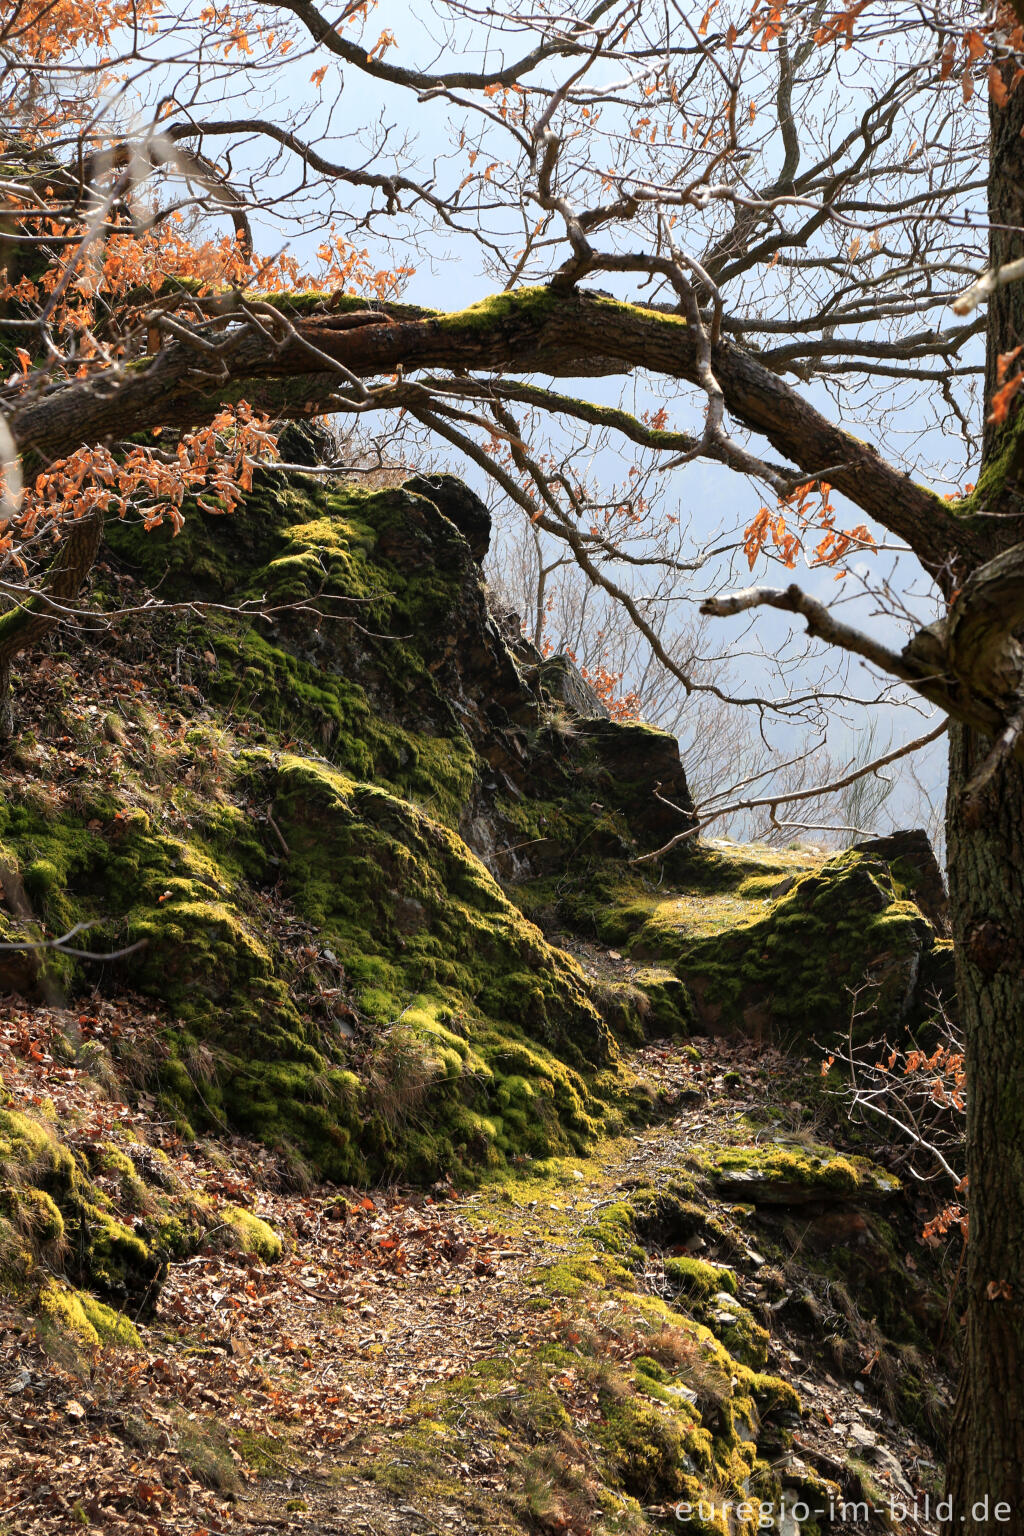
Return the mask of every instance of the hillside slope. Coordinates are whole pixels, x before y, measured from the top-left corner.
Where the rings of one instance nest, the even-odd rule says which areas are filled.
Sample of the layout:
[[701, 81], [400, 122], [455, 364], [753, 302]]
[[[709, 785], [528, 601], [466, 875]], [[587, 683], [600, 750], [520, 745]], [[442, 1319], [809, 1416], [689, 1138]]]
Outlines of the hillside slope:
[[[10, 1372], [9, 1530], [66, 1530], [68, 1518], [107, 1530], [330, 1529], [324, 1479], [339, 1490], [337, 1530], [352, 1528], [354, 1488], [378, 1479], [368, 1530], [421, 1517], [431, 1529], [649, 1530], [679, 1498], [813, 1487], [852, 1490], [871, 1481], [814, 1434], [801, 1472], [793, 1340], [802, 1340], [811, 1387], [861, 1424], [885, 1486], [888, 1420], [914, 1426], [919, 1461], [940, 1432], [948, 1355], [940, 1258], [917, 1245], [922, 1213], [902, 1192], [890, 1149], [845, 1124], [819, 1083], [818, 1050], [847, 1030], [856, 988], [858, 1033], [902, 1037], [923, 1026], [949, 971], [937, 870], [919, 838], [823, 856], [686, 841], [661, 864], [631, 864], [686, 826], [691, 807], [675, 741], [644, 725], [612, 723], [567, 664], [546, 662], [489, 613], [479, 564], [490, 532], [484, 507], [448, 476], [369, 492], [315, 476], [267, 476], [235, 518], [190, 517], [181, 536], [112, 528], [83, 628], [25, 665], [0, 802], [0, 939], [55, 937], [82, 922], [105, 964], [46, 951], [0, 950], [0, 988], [8, 992], [0, 1059], [0, 1272]], [[494, 1294], [493, 1325], [440, 1334], [391, 1408], [367, 1408], [368, 1374], [351, 1362], [416, 1353], [417, 1314], [482, 1289]], [[88, 1496], [47, 1502], [47, 1469], [70, 1434]], [[487, 1463], [484, 1504], [466, 1503], [467, 1434]], [[383, 1341], [361, 1279], [349, 1294], [336, 1278], [359, 1271], [389, 1299]], [[290, 1344], [260, 1329], [263, 1305], [287, 1309]], [[97, 1464], [120, 1467], [117, 1499], [105, 1503]], [[66, 1426], [33, 1461], [41, 1422]], [[841, 1378], [859, 1373], [872, 1425]], [[319, 1386], [301, 1405], [296, 1385], [308, 1368]], [[391, 1460], [374, 1461], [382, 1422]]]

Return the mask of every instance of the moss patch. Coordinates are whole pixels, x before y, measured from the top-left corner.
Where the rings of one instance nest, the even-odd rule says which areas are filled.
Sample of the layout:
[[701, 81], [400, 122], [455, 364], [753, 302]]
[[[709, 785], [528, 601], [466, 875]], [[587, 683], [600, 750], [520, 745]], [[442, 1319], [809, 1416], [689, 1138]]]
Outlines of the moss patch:
[[107, 1346], [141, 1348], [141, 1339], [137, 1329], [128, 1317], [108, 1306], [86, 1292], [78, 1291], [51, 1279], [40, 1289], [37, 1303], [40, 1316], [79, 1345], [96, 1348]]
[[229, 1207], [223, 1209], [222, 1218], [229, 1224], [236, 1236], [243, 1252], [257, 1256], [267, 1263], [276, 1263], [283, 1253], [282, 1241], [269, 1224], [250, 1212], [237, 1207]]

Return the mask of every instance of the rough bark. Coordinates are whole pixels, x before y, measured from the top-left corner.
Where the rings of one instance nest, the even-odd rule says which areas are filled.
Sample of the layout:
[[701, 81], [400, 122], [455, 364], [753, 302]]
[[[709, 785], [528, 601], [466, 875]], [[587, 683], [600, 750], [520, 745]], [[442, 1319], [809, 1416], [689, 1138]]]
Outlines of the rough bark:
[[[989, 246], [989, 266], [997, 268], [1024, 256], [1024, 139], [1020, 136], [1024, 122], [1024, 101], [1018, 88], [1005, 108], [990, 106], [991, 148], [988, 199], [992, 227]], [[986, 398], [990, 398], [997, 385], [998, 358], [1001, 352], [1011, 350], [1024, 335], [1024, 282], [1015, 282], [998, 289], [990, 298], [988, 313], [988, 346], [986, 364]], [[1005, 425], [988, 422], [985, 427], [984, 456], [989, 462], [999, 457], [1007, 431], [1012, 428], [1012, 422]], [[1024, 502], [1018, 501], [1016, 512], [1024, 511]], [[1007, 84], [1012, 83], [1012, 74], [1007, 70]]]
[[79, 594], [93, 566], [102, 536], [103, 521], [99, 514], [93, 514], [71, 524], [50, 567], [43, 590], [27, 599], [23, 606], [15, 608], [0, 616], [0, 741], [8, 738], [14, 729], [14, 708], [10, 683], [12, 660], [37, 644], [61, 621], [64, 610]]
[[[1024, 1234], [1024, 924], [1024, 767], [1014, 761], [1004, 766], [986, 797], [980, 815], [964, 804], [963, 787], [978, 770], [991, 742], [963, 726], [951, 726], [948, 834], [950, 895], [960, 1011], [967, 1045], [969, 1220], [963, 1365], [950, 1444], [948, 1493], [953, 1502], [953, 1518], [944, 1530], [974, 1536], [997, 1529], [1017, 1533], [1024, 1531], [1024, 1279], [1021, 1275]], [[993, 1511], [998, 1503], [1010, 1505], [1012, 1519], [997, 1521]]]
[[[963, 1363], [950, 1443], [947, 1490], [954, 1506], [944, 1535], [978, 1536], [991, 1530], [1024, 1533], [1024, 1280], [1020, 1273], [1024, 1242], [1024, 765], [1013, 759], [1003, 762], [980, 795], [964, 793], [992, 750], [991, 738], [956, 723], [951, 728], [948, 822], [950, 913], [956, 949], [959, 1004], [965, 1034], [968, 1092], [967, 1199], [969, 1223]], [[989, 207], [993, 228], [989, 260], [996, 266], [1024, 254], [1024, 94], [1017, 90], [1004, 110], [993, 107]], [[992, 547], [1022, 538], [1024, 502], [1016, 489], [1019, 423], [1014, 412], [1006, 426], [987, 424], [982, 480], [987, 486], [988, 511], [1000, 514], [989, 535]], [[1003, 288], [990, 302], [987, 335], [989, 392], [996, 384], [996, 358], [1024, 340], [1024, 283]], [[1006, 623], [1021, 622], [1012, 602], [1006, 609]], [[1009, 1520], [994, 1514], [997, 1503], [1010, 1506]], [[981, 625], [982, 644], [992, 635]]]
[[[17, 412], [10, 425], [20, 450], [52, 458], [69, 453], [82, 444], [109, 441], [158, 425], [197, 426], [240, 395], [282, 414], [307, 412], [311, 404], [322, 404], [344, 381], [314, 357], [329, 358], [363, 380], [430, 368], [579, 376], [589, 373], [627, 373], [636, 367], [693, 384], [698, 381], [697, 350], [692, 332], [680, 317], [599, 297], [548, 288], [498, 296], [473, 310], [444, 315], [400, 307], [294, 318], [295, 337], [276, 346], [263, 334], [240, 325], [222, 341], [223, 383], [209, 394], [209, 362], [178, 341], [167, 345], [145, 366], [132, 371], [114, 391], [98, 392], [88, 381], [72, 382]], [[743, 349], [723, 340], [714, 350], [713, 367], [731, 414], [768, 440], [797, 469], [811, 476], [828, 470], [830, 482], [893, 533], [911, 543], [922, 562], [936, 574], [982, 555], [974, 524], [953, 516], [942, 500], [887, 464], [876, 449], [832, 422], [773, 371]]]
[[13, 733], [14, 725], [14, 714], [9, 663], [0, 662], [0, 743], [7, 741]]

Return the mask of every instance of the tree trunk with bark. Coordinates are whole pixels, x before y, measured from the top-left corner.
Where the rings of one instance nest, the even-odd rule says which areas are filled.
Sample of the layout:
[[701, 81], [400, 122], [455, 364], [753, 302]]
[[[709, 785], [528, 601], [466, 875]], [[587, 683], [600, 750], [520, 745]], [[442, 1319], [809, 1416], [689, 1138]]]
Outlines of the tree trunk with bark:
[[47, 575], [45, 590], [28, 598], [23, 604], [0, 616], [0, 742], [9, 739], [15, 728], [15, 710], [11, 684], [11, 664], [18, 656], [34, 647], [60, 623], [68, 605], [76, 599], [91, 571], [99, 549], [103, 530], [103, 517], [95, 512], [71, 524]]
[[[1024, 1234], [1024, 795], [1024, 767], [1013, 760], [1002, 769], [979, 808], [965, 800], [964, 788], [991, 748], [991, 741], [962, 725], [951, 725], [948, 829], [950, 904], [957, 958], [958, 993], [967, 1056], [969, 1219], [963, 1364], [951, 1439], [948, 1492], [954, 1506], [948, 1529], [972, 1536], [996, 1529], [1024, 1533]], [[997, 1504], [1009, 1505], [1012, 1519], [1001, 1522], [994, 1512]]]
[[[951, 1434], [947, 1489], [953, 1508], [943, 1532], [974, 1536], [995, 1530], [1024, 1534], [1024, 1192], [1024, 765], [1014, 757], [1003, 763], [981, 796], [964, 793], [993, 747], [991, 739], [955, 721], [951, 724], [947, 822], [951, 918], [956, 948], [958, 996], [965, 1041], [968, 1092], [967, 1151], [969, 1228], [962, 1372]], [[997, 267], [1024, 255], [1024, 94], [1017, 90], [1005, 108], [991, 107], [992, 147], [989, 182], [990, 264]], [[986, 422], [982, 476], [992, 554], [1020, 540], [1024, 513], [1024, 439], [1017, 410], [1002, 424]], [[1015, 283], [994, 294], [988, 313], [986, 401], [998, 385], [998, 358], [1024, 341], [1024, 283]]]

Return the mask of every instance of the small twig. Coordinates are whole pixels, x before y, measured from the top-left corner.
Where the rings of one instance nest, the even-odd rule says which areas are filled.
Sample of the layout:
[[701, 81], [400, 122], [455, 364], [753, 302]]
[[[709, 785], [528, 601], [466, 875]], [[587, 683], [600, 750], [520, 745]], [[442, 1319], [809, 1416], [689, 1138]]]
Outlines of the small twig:
[[[941, 736], [948, 728], [948, 720], [944, 720], [934, 730], [899, 747], [843, 777], [826, 784], [781, 794], [736, 801], [702, 815], [699, 806], [695, 812], [684, 812], [660, 795], [658, 785], [654, 792], [657, 799], [683, 814], [696, 815], [698, 823], [681, 831], [660, 848], [632, 859], [630, 864], [637, 865], [662, 858], [682, 842], [696, 836], [712, 822], [740, 811], [768, 809], [773, 822], [777, 806], [813, 799], [842, 790], [858, 780], [927, 745]], [[1022, 708], [1020, 729], [1024, 729], [1024, 708]], [[805, 823], [786, 823], [785, 825], [808, 827]]]
[[29, 940], [0, 943], [0, 951], [13, 952], [46, 950], [61, 953], [73, 958], [94, 961], [105, 961], [123, 958], [140, 950], [148, 944], [148, 939], [144, 938], [129, 946], [110, 952], [103, 953], [66, 947], [70, 940], [96, 926], [96, 922], [80, 922], [59, 938], [47, 940]]
[[276, 836], [286, 857], [291, 857], [290, 849], [269, 808], [266, 813], [266, 819], [269, 826]]

